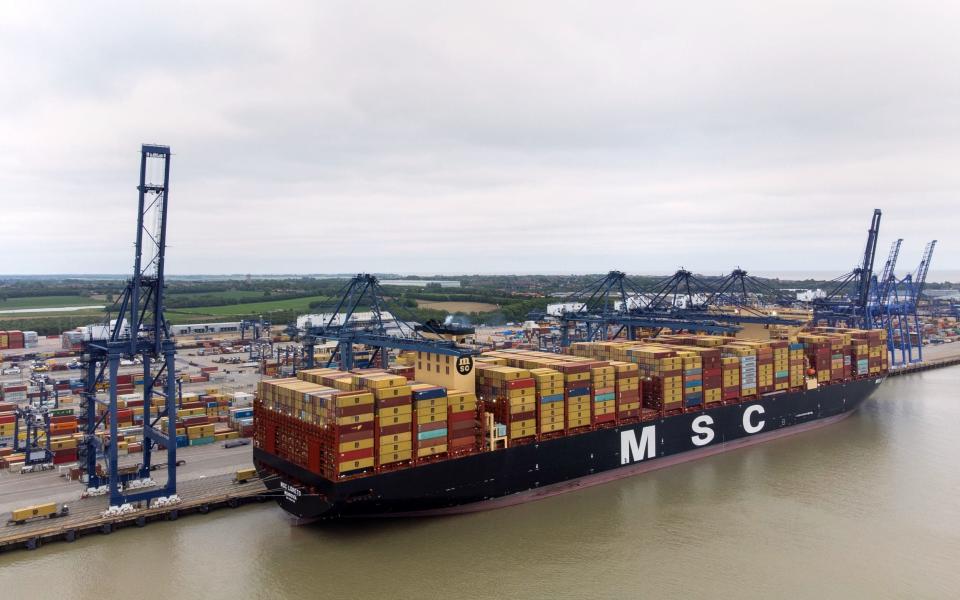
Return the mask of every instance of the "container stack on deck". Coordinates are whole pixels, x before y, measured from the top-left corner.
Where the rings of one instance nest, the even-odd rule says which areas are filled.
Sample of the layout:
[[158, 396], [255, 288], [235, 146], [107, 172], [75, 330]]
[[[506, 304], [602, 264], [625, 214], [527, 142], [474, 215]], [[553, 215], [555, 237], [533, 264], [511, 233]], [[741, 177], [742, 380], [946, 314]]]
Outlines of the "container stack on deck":
[[448, 428], [447, 449], [448, 455], [457, 455], [471, 452], [482, 444], [482, 426], [477, 413], [478, 400], [475, 392], [451, 389], [447, 391], [448, 405]]
[[536, 381], [527, 369], [500, 365], [486, 366], [481, 364], [477, 366], [477, 396], [485, 402], [489, 412], [493, 412], [496, 422], [506, 425], [509, 441], [528, 440], [537, 435], [537, 412]]
[[592, 425], [591, 396], [591, 375], [589, 363], [569, 363], [558, 365], [559, 370], [564, 374], [564, 390], [566, 417], [566, 428], [567, 432], [582, 430]]
[[563, 374], [553, 369], [547, 368], [533, 368], [530, 372], [535, 381], [537, 408], [537, 424], [541, 434], [558, 434], [565, 429], [565, 412]]
[[416, 439], [417, 457], [422, 458], [447, 453], [448, 426], [448, 402], [447, 393], [444, 388], [428, 384], [413, 384], [411, 388], [415, 405], [416, 423]]
[[632, 363], [620, 361], [612, 361], [615, 372], [616, 415], [619, 422], [628, 422], [633, 419], [639, 419], [640, 413], [641, 387], [638, 366]]
[[435, 460], [479, 450], [482, 435], [476, 395], [473, 391], [449, 390], [439, 386], [410, 382], [405, 377], [375, 369], [362, 369], [352, 373], [329, 369], [314, 369], [298, 372], [298, 378], [265, 380], [259, 383], [257, 398], [254, 403], [256, 440], [271, 452], [329, 479], [353, 475], [374, 470], [390, 469], [425, 460]]
[[616, 421], [616, 415], [615, 370], [613, 366], [608, 364], [591, 366], [593, 421], [594, 425], [606, 423], [613, 425]]

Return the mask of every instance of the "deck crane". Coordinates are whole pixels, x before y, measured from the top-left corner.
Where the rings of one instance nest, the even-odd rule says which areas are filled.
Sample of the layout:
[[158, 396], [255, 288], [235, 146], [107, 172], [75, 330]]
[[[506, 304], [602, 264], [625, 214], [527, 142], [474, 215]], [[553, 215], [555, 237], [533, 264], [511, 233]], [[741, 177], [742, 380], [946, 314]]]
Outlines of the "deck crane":
[[[407, 350], [452, 356], [470, 363], [472, 369], [472, 356], [477, 354], [477, 350], [461, 347], [452, 341], [441, 339], [427, 339], [414, 326], [393, 315], [385, 319], [385, 295], [376, 277], [369, 274], [358, 274], [347, 282], [338, 293], [339, 299], [326, 321], [320, 325], [307, 324], [302, 339], [304, 350], [304, 368], [314, 368], [314, 350], [317, 340], [333, 340], [337, 344], [327, 363], [327, 367], [338, 361], [341, 370], [350, 370], [354, 368], [354, 345], [361, 344], [375, 349], [370, 361], [370, 365], [378, 363], [385, 368], [389, 363], [389, 349]], [[356, 318], [360, 308], [371, 313], [370, 318], [361, 322]], [[396, 327], [388, 328], [385, 323], [392, 319]]]
[[[82, 345], [82, 365], [81, 424], [84, 438], [79, 449], [90, 487], [108, 485], [111, 506], [176, 494], [176, 441], [175, 437], [176, 391], [175, 348], [164, 313], [164, 275], [170, 165], [171, 152], [168, 146], [144, 144], [141, 149], [133, 274], [118, 301], [118, 317], [112, 322], [108, 315], [102, 336], [94, 335]], [[143, 370], [143, 448], [141, 461], [133, 468], [120, 469], [118, 462], [118, 371], [121, 358], [141, 357]], [[153, 451], [165, 448], [167, 475], [165, 484], [137, 493], [124, 493], [123, 484], [129, 480], [150, 477]], [[108, 422], [108, 436], [102, 442], [97, 431], [106, 418]], [[98, 399], [98, 386], [104, 382], [109, 390], [107, 400]], [[166, 433], [156, 426], [162, 417], [170, 417]], [[102, 454], [106, 464], [106, 473], [102, 475], [97, 458]], [[154, 400], [159, 400], [159, 411], [154, 410]]]
[[875, 209], [872, 218], [861, 263], [851, 271], [831, 281], [834, 285], [823, 298], [819, 298], [813, 301], [814, 315], [814, 323], [825, 322], [830, 326], [846, 325], [851, 327], [872, 328], [873, 324], [868, 311], [871, 284], [879, 230], [882, 213], [880, 209]]

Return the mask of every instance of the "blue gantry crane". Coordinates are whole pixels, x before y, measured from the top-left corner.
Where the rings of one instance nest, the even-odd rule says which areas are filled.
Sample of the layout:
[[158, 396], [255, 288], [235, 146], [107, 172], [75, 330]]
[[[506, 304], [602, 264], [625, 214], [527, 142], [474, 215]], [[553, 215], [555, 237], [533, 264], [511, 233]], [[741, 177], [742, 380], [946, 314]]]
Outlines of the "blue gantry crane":
[[[326, 365], [338, 364], [341, 369], [350, 370], [354, 368], [355, 345], [362, 345], [375, 349], [368, 363], [372, 366], [378, 364], [384, 368], [389, 365], [389, 349], [418, 351], [453, 356], [458, 360], [468, 357], [478, 354], [476, 350], [462, 347], [450, 340], [426, 338], [415, 326], [400, 319], [395, 313], [385, 320], [385, 296], [376, 277], [369, 274], [358, 274], [347, 282], [336, 295], [337, 301], [325, 322], [319, 325], [308, 324], [305, 328], [301, 340], [304, 347], [304, 368], [314, 368], [314, 351], [317, 340], [333, 340], [337, 344]], [[370, 313], [369, 317], [360, 320], [356, 317], [361, 311]], [[387, 321], [392, 321], [392, 327], [387, 327]]]
[[870, 296], [873, 279], [873, 269], [882, 211], [875, 208], [872, 218], [862, 259], [860, 263], [851, 271], [831, 281], [832, 287], [826, 291], [825, 297], [813, 300], [814, 323], [823, 323], [829, 326], [845, 326], [869, 329], [874, 327], [874, 319], [870, 312]]
[[922, 361], [923, 333], [918, 314], [920, 302], [937, 240], [933, 240], [926, 245], [920, 263], [915, 271], [898, 280], [891, 272], [890, 279], [891, 283], [883, 306], [888, 330], [888, 348], [896, 365], [899, 353], [899, 362], [905, 363]]
[[[176, 490], [176, 385], [175, 348], [164, 313], [164, 274], [171, 151], [168, 146], [144, 144], [141, 149], [137, 219], [133, 273], [118, 301], [118, 317], [113, 321], [108, 316], [102, 335], [94, 335], [84, 343], [82, 351], [83, 381], [81, 426], [84, 436], [80, 449], [80, 458], [91, 487], [109, 485], [110, 505], [137, 502], [174, 494]], [[142, 360], [143, 393], [142, 460], [131, 467], [120, 469], [118, 450], [118, 371], [121, 359], [138, 357]], [[165, 448], [167, 475], [164, 485], [133, 493], [125, 493], [123, 486], [128, 480], [149, 478], [154, 450]], [[108, 425], [107, 434], [102, 440], [97, 430], [106, 418]], [[167, 433], [156, 426], [162, 417], [168, 417]], [[107, 399], [98, 398], [98, 387], [107, 387]], [[98, 460], [101, 455], [107, 468], [100, 470]], [[153, 411], [155, 399], [159, 401], [159, 411]]]
[[[571, 329], [576, 331], [581, 324], [585, 332], [584, 341], [615, 338], [624, 333], [629, 340], [635, 340], [639, 329], [661, 329], [701, 331], [708, 333], [729, 333], [737, 331], [739, 327], [714, 320], [711, 315], [695, 315], [682, 310], [669, 310], [666, 304], [667, 294], [665, 286], [659, 286], [652, 292], [644, 292], [621, 271], [611, 271], [602, 278], [567, 296], [564, 303], [572, 308], [559, 314], [561, 347], [568, 347], [571, 342]], [[669, 281], [679, 286], [682, 278], [678, 271]], [[688, 279], [686, 290], [692, 296], [693, 292]]]
[[752, 277], [744, 270], [738, 267], [729, 274], [713, 280], [698, 277], [682, 267], [671, 276], [655, 284], [646, 295], [647, 300], [639, 306], [650, 316], [661, 314], [690, 320], [707, 319], [725, 324], [802, 325], [798, 320], [771, 314], [758, 306], [762, 298], [779, 306], [790, 306], [794, 301], [784, 296], [779, 290]]

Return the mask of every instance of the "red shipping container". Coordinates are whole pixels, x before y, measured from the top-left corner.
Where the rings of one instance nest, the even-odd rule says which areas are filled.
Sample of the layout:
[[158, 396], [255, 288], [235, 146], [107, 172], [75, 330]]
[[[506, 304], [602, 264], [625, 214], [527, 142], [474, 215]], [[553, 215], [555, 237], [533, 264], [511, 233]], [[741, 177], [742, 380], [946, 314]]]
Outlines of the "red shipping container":
[[338, 462], [343, 462], [373, 457], [374, 453], [374, 448], [367, 448], [365, 449], [355, 450], [338, 454]]
[[69, 450], [62, 450], [53, 452], [53, 464], [63, 464], [78, 461], [78, 451], [74, 448]]
[[471, 410], [472, 411], [456, 412], [450, 412], [448, 416], [448, 421], [455, 423], [465, 421], [474, 421], [476, 418], [476, 412]]
[[384, 436], [397, 434], [412, 431], [412, 423], [408, 422], [406, 423], [383, 425], [378, 430], [378, 435]]
[[417, 431], [422, 432], [443, 429], [447, 427], [446, 421], [439, 421], [439, 422], [419, 424], [417, 426]]
[[423, 440], [417, 440], [417, 448], [429, 448], [441, 445], [447, 444], [447, 440], [446, 437], [441, 437], [437, 438]]
[[524, 378], [508, 381], [506, 383], [506, 389], [512, 390], [513, 389], [522, 389], [535, 387], [535, 380], [532, 378]]
[[376, 404], [378, 408], [390, 408], [400, 406], [406, 406], [411, 404], [412, 400], [412, 395], [405, 395], [392, 398], [380, 400], [376, 400]]
[[468, 421], [462, 421], [454, 422], [450, 423], [449, 431], [458, 431], [471, 430], [479, 427], [479, 421], [473, 420]]
[[453, 438], [448, 442], [450, 447], [454, 449], [459, 448], [463, 448], [477, 445], [476, 444], [476, 438], [472, 436], [467, 437]]

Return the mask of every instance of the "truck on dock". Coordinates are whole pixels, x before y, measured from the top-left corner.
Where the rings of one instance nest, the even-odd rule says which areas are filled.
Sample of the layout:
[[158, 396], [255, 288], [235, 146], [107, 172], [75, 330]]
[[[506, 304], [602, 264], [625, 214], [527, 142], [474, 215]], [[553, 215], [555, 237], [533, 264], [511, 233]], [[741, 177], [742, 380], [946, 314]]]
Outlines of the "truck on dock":
[[69, 515], [69, 507], [65, 504], [58, 507], [56, 503], [46, 503], [44, 504], [29, 506], [23, 508], [15, 509], [11, 512], [11, 517], [7, 520], [7, 525], [21, 525], [29, 520], [43, 518], [56, 518]]

